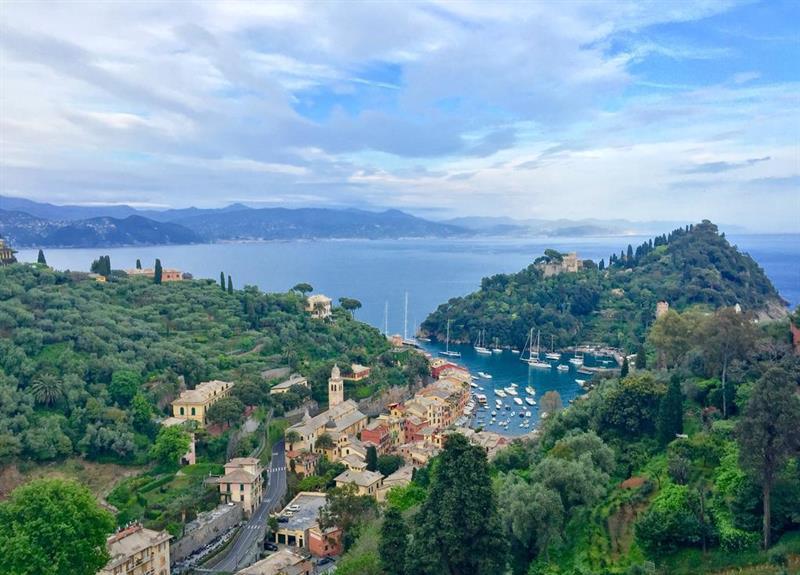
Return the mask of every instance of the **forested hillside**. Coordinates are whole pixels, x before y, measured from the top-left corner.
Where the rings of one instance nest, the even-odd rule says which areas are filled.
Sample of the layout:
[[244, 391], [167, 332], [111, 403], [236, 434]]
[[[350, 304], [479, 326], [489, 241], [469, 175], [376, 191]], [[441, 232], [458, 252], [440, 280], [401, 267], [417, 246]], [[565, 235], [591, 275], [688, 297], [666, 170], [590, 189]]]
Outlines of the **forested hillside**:
[[[451, 339], [466, 342], [474, 339], [479, 330], [486, 329], [487, 339], [499, 338], [500, 343], [521, 348], [531, 328], [540, 329], [547, 342], [553, 334], [557, 347], [586, 342], [599, 342], [634, 350], [643, 340], [647, 327], [653, 320], [656, 303], [665, 299], [675, 310], [697, 305], [713, 309], [738, 304], [747, 311], [768, 311], [779, 315], [786, 308], [775, 289], [755, 260], [733, 247], [711, 222], [705, 221], [656, 238], [637, 247], [630, 246], [598, 264], [587, 259], [578, 273], [564, 273], [546, 278], [534, 263], [516, 274], [500, 274], [483, 279], [480, 290], [462, 298], [454, 298], [439, 307], [421, 326], [423, 331], [444, 340], [447, 320], [451, 320]], [[562, 257], [549, 249], [548, 254], [536, 261]]]
[[[143, 461], [156, 433], [152, 420], [168, 413], [168, 403], [182, 389], [212, 378], [236, 380], [236, 397], [246, 405], [269, 405], [268, 384], [260, 375], [260, 371], [285, 364], [310, 377], [315, 397], [325, 399], [324, 385], [333, 361], [372, 364], [389, 346], [377, 330], [352, 319], [346, 311], [337, 308], [331, 321], [315, 321], [304, 311], [305, 299], [300, 293], [265, 294], [250, 286], [240, 290], [220, 289], [220, 285], [207, 280], [154, 284], [152, 279], [128, 278], [114, 271], [105, 284], [83, 275], [57, 272], [43, 266], [19, 264], [0, 268], [0, 463], [18, 458], [46, 461], [77, 453], [98, 460]], [[399, 368], [378, 366], [370, 382], [374, 386], [404, 380]]]
[[800, 360], [792, 351], [787, 320], [757, 327], [752, 316], [729, 307], [707, 314], [669, 312], [654, 323], [647, 336], [645, 350], [623, 377], [594, 378], [594, 389], [578, 401], [550, 415], [535, 435], [517, 440], [487, 463], [485, 452], [456, 435], [446, 443], [444, 453], [416, 472], [410, 486], [390, 491], [382, 518], [362, 517], [358, 527], [360, 537], [338, 564], [337, 575], [497, 575], [685, 575], [714, 574], [780, 575], [800, 573]]

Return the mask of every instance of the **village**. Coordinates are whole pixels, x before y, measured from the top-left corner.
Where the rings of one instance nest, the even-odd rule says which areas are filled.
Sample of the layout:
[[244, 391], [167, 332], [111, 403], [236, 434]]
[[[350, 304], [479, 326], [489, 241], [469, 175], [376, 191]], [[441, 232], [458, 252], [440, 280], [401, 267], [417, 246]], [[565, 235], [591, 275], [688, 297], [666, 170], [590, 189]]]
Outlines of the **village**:
[[[273, 446], [272, 459], [266, 464], [258, 457], [233, 457], [224, 466], [224, 474], [205, 479], [219, 492], [219, 507], [199, 515], [176, 541], [167, 531], [154, 531], [136, 522], [121, 529], [107, 540], [112, 560], [99, 575], [166, 575], [190, 572], [231, 572], [240, 575], [309, 575], [329, 570], [342, 552], [343, 533], [337, 528], [320, 528], [319, 512], [327, 503], [326, 491], [299, 491], [287, 502], [287, 472], [300, 478], [315, 476], [323, 459], [329, 464], [341, 464], [345, 470], [333, 479], [337, 487], [350, 486], [356, 494], [373, 498], [380, 505], [392, 489], [409, 485], [417, 468], [425, 467], [440, 451], [448, 434], [460, 433], [485, 450], [490, 458], [511, 440], [497, 433], [469, 428], [465, 413], [472, 411], [472, 377], [465, 367], [410, 346], [400, 335], [388, 338], [394, 350], [423, 354], [430, 372], [421, 387], [404, 400], [385, 404], [378, 415], [371, 417], [362, 412], [354, 399], [345, 399], [345, 383], [355, 384], [369, 379], [371, 368], [363, 365], [333, 366], [327, 384], [327, 409], [313, 413], [308, 405], [290, 416], [281, 442]], [[229, 396], [237, 382], [211, 380], [183, 392], [171, 404], [172, 416], [160, 421], [163, 427], [180, 426], [190, 431], [206, 426], [208, 410], [219, 400]], [[309, 380], [296, 372], [271, 386], [270, 395], [278, 395], [309, 386]], [[315, 319], [323, 320], [331, 315], [331, 299], [320, 294], [308, 298], [307, 312]], [[373, 458], [390, 455], [402, 458], [402, 464], [394, 471], [384, 476], [370, 464], [370, 453]], [[179, 463], [190, 466], [196, 463], [194, 433], [190, 433], [191, 445]]]

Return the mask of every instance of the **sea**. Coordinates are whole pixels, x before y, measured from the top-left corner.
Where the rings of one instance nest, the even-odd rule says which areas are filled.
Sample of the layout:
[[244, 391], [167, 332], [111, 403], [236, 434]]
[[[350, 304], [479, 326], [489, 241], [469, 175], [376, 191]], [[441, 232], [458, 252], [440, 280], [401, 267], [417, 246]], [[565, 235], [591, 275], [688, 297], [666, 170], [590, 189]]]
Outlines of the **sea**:
[[[302, 281], [311, 284], [316, 293], [323, 293], [333, 298], [348, 297], [358, 299], [363, 307], [356, 312], [356, 318], [371, 324], [390, 334], [413, 335], [418, 325], [439, 305], [478, 289], [482, 277], [517, 271], [527, 266], [547, 248], [577, 252], [581, 259], [598, 260], [645, 241], [649, 236], [610, 236], [606, 237], [551, 237], [365, 240], [283, 241], [172, 246], [127, 247], [107, 249], [47, 249], [45, 253], [49, 266], [62, 270], [86, 271], [97, 256], [109, 254], [113, 269], [133, 268], [138, 257], [144, 267], [151, 267], [157, 257], [165, 268], [178, 268], [200, 278], [218, 279], [221, 271], [231, 276], [235, 287], [254, 285], [265, 291], [286, 291]], [[547, 390], [558, 391], [565, 406], [583, 391], [575, 380], [591, 378], [572, 369], [568, 372], [530, 368], [509, 351], [489, 356], [476, 355], [470, 346], [461, 346], [459, 362], [476, 374], [479, 370], [493, 377], [475, 382], [484, 389], [491, 407], [495, 401], [494, 389], [517, 384], [524, 399], [526, 385], [535, 389], [536, 406], [524, 405], [531, 413], [531, 418], [519, 418], [519, 406], [501, 412], [516, 414], [492, 422], [488, 408], [482, 419], [485, 428], [512, 434], [528, 433], [538, 422], [538, 401]], [[800, 234], [728, 234], [727, 239], [756, 260], [791, 307], [800, 306]], [[18, 259], [25, 262], [36, 262], [37, 250], [19, 250]], [[440, 351], [438, 345], [424, 344], [433, 354]], [[510, 418], [508, 428], [497, 424]]]

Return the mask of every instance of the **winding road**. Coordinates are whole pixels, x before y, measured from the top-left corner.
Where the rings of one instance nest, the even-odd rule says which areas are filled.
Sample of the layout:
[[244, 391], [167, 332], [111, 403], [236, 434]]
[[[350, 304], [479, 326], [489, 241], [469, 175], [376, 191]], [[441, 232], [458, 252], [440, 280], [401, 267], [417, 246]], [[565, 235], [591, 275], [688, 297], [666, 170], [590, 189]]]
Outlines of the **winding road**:
[[245, 567], [254, 561], [260, 550], [260, 544], [265, 536], [270, 512], [279, 506], [286, 492], [286, 474], [284, 448], [284, 443], [282, 439], [273, 446], [272, 455], [268, 472], [268, 482], [264, 499], [246, 524], [241, 527], [240, 531], [233, 542], [221, 555], [214, 559], [208, 567], [217, 572], [234, 572]]

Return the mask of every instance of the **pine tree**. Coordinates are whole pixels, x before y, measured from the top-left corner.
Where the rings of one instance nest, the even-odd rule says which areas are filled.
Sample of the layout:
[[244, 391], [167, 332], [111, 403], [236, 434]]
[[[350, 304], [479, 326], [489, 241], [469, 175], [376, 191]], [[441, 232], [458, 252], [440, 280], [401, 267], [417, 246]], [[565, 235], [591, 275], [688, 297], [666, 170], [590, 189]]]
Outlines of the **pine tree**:
[[141, 271], [142, 267], [140, 259], [137, 258], [136, 263], [136, 269]]
[[378, 549], [383, 571], [388, 575], [406, 575], [405, 565], [408, 540], [407, 527], [400, 510], [395, 507], [391, 506], [385, 510], [383, 523], [381, 527]]
[[220, 286], [223, 291], [226, 289], [225, 278], [225, 274], [221, 270], [220, 275]]
[[620, 377], [623, 378], [627, 377], [629, 373], [629, 365], [627, 357], [625, 357], [623, 361], [623, 363], [621, 367]]
[[227, 278], [227, 290], [228, 294], [233, 294], [233, 288], [232, 279], [230, 275], [228, 275]]
[[367, 447], [366, 454], [366, 460], [367, 470], [372, 471], [376, 471], [378, 466], [378, 457], [376, 447], [371, 445]]
[[771, 492], [773, 484], [789, 458], [800, 455], [800, 428], [796, 425], [800, 417], [800, 399], [797, 394], [796, 376], [781, 368], [771, 368], [756, 384], [737, 429], [738, 436], [740, 464], [762, 487], [763, 517], [763, 545], [765, 549], [770, 546], [771, 526]]
[[679, 382], [677, 378], [673, 378], [670, 383], [666, 394], [660, 399], [658, 414], [656, 424], [658, 441], [664, 446], [674, 439], [676, 435], [683, 432], [683, 397]]
[[163, 272], [161, 263], [159, 258], [155, 260], [154, 279], [154, 284], [162, 284], [162, 272]]
[[37, 262], [38, 264], [47, 265], [47, 264], [44, 253], [42, 249], [39, 249], [37, 258]]

